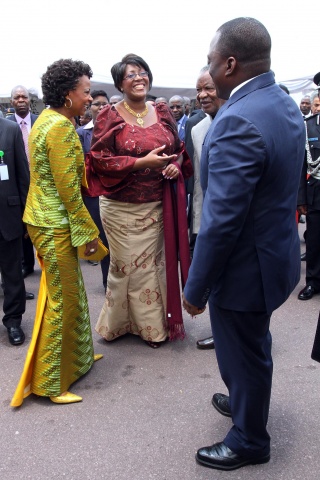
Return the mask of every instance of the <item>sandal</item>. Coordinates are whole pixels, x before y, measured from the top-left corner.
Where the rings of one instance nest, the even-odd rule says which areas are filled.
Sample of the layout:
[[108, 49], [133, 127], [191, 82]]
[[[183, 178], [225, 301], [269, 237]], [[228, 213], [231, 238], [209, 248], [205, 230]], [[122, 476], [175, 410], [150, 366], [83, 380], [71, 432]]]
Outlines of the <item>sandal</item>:
[[146, 344], [151, 348], [156, 349], [160, 348], [161, 344], [161, 342], [155, 342], [149, 341], [145, 341]]

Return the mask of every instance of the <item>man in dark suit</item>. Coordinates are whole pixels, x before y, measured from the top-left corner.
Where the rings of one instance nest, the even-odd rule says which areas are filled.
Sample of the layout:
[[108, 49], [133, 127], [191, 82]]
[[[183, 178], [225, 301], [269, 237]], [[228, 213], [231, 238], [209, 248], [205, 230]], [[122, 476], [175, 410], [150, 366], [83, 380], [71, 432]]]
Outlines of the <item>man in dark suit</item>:
[[[11, 94], [11, 103], [15, 110], [15, 113], [7, 118], [18, 123], [22, 131], [26, 154], [29, 162], [28, 136], [34, 123], [38, 116], [30, 112], [30, 98], [28, 90], [24, 86], [18, 85], [13, 88]], [[22, 262], [22, 269], [24, 278], [33, 273], [35, 262], [34, 249], [31, 240], [27, 234], [22, 240], [23, 255]], [[30, 294], [33, 298], [33, 294]]]
[[[305, 154], [305, 159], [302, 171], [298, 199], [298, 213], [306, 215], [306, 250], [305, 254], [306, 264], [306, 286], [298, 293], [298, 299], [303, 300], [308, 300], [312, 298], [314, 294], [320, 293], [320, 244], [319, 240], [320, 232], [320, 172], [319, 168], [320, 164], [320, 98], [319, 94], [320, 90], [320, 72], [314, 77], [314, 81], [318, 86], [319, 90], [313, 93], [311, 97], [311, 106], [313, 114], [305, 119], [307, 130], [308, 142]], [[316, 104], [319, 105], [317, 110]]]
[[213, 404], [219, 412], [232, 418], [233, 426], [223, 441], [198, 450], [196, 458], [199, 463], [216, 469], [231, 470], [247, 465], [268, 462], [270, 457], [270, 439], [267, 428], [272, 377], [271, 335], [269, 329], [271, 313], [286, 300], [300, 279], [300, 244], [295, 221], [296, 201], [305, 145], [305, 131], [303, 119], [296, 103], [275, 84], [274, 74], [270, 69], [271, 38], [261, 22], [251, 18], [236, 18], [219, 27], [211, 43], [208, 57], [209, 69], [218, 97], [227, 100], [218, 112], [209, 129], [202, 148], [201, 169], [201, 180], [204, 196], [202, 216], [193, 259], [184, 293], [184, 307], [192, 316], [202, 312], [208, 300], [217, 358], [221, 375], [230, 395], [217, 394], [213, 395]]
[[29, 170], [20, 128], [14, 123], [6, 119], [0, 118], [0, 215], [0, 266], [3, 283], [4, 294], [3, 309], [4, 313], [3, 324], [7, 328], [10, 344], [15, 345], [23, 344], [25, 337], [21, 325], [22, 316], [25, 311], [26, 294], [21, 266], [21, 239], [24, 232], [22, 220], [22, 216], [29, 187]]
[[176, 121], [177, 125], [178, 133], [179, 137], [183, 142], [185, 139], [185, 125], [188, 119], [187, 115], [185, 113], [185, 106], [183, 98], [180, 96], [176, 95], [172, 97], [171, 97], [169, 101], [169, 106]]

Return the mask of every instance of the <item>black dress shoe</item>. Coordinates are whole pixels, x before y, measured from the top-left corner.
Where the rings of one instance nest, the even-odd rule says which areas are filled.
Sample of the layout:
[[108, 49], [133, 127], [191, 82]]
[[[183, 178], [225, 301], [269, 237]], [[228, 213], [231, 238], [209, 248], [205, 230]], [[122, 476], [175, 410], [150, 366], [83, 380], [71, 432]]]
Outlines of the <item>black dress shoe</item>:
[[267, 463], [270, 459], [270, 455], [260, 457], [246, 458], [239, 455], [233, 452], [226, 446], [224, 442], [220, 442], [211, 446], [202, 448], [197, 451], [196, 458], [197, 462], [205, 466], [216, 469], [223, 470], [233, 470], [247, 465], [251, 465]]
[[215, 348], [214, 343], [214, 341], [213, 337], [211, 337], [201, 340], [199, 340], [196, 342], [197, 348], [202, 349], [213, 349]]
[[215, 393], [212, 398], [212, 404], [219, 413], [227, 417], [231, 417], [231, 414], [229, 397], [221, 393]]
[[18, 327], [11, 327], [7, 328], [9, 340], [12, 345], [20, 345], [24, 343], [25, 339], [25, 335], [21, 327], [20, 326]]
[[23, 277], [26, 278], [26, 277], [34, 272], [34, 269], [26, 268], [23, 267], [22, 269]]
[[300, 256], [301, 261], [306, 261], [306, 253], [305, 251], [302, 255], [301, 253], [301, 258]]
[[298, 295], [298, 299], [303, 300], [307, 300], [311, 299], [314, 295], [314, 294], [319, 293], [313, 286], [309, 285], [308, 285], [302, 289]]
[[29, 292], [26, 292], [26, 300], [31, 300], [35, 298], [34, 294]]

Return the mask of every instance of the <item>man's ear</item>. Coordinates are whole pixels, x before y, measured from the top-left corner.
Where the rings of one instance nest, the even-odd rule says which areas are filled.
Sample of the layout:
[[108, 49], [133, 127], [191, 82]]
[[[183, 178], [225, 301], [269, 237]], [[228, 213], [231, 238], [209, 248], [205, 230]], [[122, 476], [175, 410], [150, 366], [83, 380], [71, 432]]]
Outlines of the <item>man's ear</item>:
[[227, 59], [226, 66], [226, 76], [230, 76], [234, 71], [236, 67], [237, 63], [236, 59], [234, 57], [230, 57]]

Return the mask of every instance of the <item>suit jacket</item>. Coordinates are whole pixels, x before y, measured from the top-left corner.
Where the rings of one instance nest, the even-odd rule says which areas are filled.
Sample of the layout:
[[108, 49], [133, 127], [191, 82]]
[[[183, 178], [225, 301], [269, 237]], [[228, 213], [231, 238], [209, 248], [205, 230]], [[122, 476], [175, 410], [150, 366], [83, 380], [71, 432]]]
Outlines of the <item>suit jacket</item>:
[[180, 125], [180, 128], [178, 133], [180, 140], [184, 141], [185, 137], [185, 125], [188, 119], [188, 118], [185, 114], [182, 119], [182, 121]]
[[[188, 118], [185, 124], [185, 138], [184, 140], [186, 149], [190, 159], [193, 162], [194, 149], [191, 134], [192, 128], [207, 116], [202, 110], [198, 110], [196, 113], [192, 113], [192, 116]], [[193, 194], [194, 186], [194, 175], [187, 181], [186, 189], [187, 187], [187, 193]]]
[[3, 160], [8, 168], [9, 180], [0, 180], [0, 232], [4, 239], [9, 241], [19, 237], [23, 234], [23, 228], [22, 217], [29, 186], [29, 169], [21, 131], [19, 126], [11, 122], [6, 119], [0, 118], [0, 148], [4, 153]]
[[305, 146], [305, 129], [303, 119], [296, 103], [275, 84], [274, 75], [271, 71], [251, 80], [236, 91], [218, 112], [210, 127], [203, 146], [201, 162], [201, 179], [204, 196], [201, 224], [185, 291], [185, 298], [194, 305], [203, 307], [211, 294], [213, 303], [222, 308], [238, 311], [266, 311], [270, 314], [286, 300], [300, 279], [300, 244], [295, 219], [297, 195]]
[[[38, 115], [36, 115], [30, 112], [31, 120], [31, 125], [32, 127], [34, 123], [38, 117]], [[13, 115], [15, 114], [11, 115], [6, 119], [10, 119], [8, 120], [13, 121], [17, 123], [17, 121], [15, 115]]]
[[84, 154], [88, 153], [90, 151], [92, 135], [93, 131], [93, 124], [92, 122], [92, 127], [88, 128], [84, 128], [88, 125], [80, 127], [76, 130], [80, 139], [82, 146]]
[[192, 223], [192, 233], [196, 234], [199, 232], [202, 208], [203, 200], [203, 195], [201, 186], [200, 181], [200, 162], [203, 142], [212, 121], [212, 118], [208, 115], [194, 126], [191, 131], [191, 135], [194, 148], [193, 162], [194, 176], [193, 202], [192, 215], [193, 220]]
[[84, 204], [80, 194], [84, 170], [84, 160], [83, 153], [79, 138], [71, 122], [64, 116], [50, 109], [44, 109], [30, 134], [30, 163], [31, 181], [23, 219], [25, 223], [40, 227], [63, 228], [70, 228], [71, 242], [74, 247], [86, 244], [98, 236], [99, 232], [96, 226]]
[[193, 114], [192, 116], [188, 118], [185, 124], [185, 144], [187, 152], [192, 162], [193, 160], [193, 156], [194, 150], [193, 143], [191, 135], [192, 128], [202, 120], [206, 118], [206, 114], [201, 110], [198, 110], [197, 113]]

